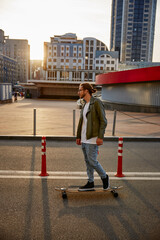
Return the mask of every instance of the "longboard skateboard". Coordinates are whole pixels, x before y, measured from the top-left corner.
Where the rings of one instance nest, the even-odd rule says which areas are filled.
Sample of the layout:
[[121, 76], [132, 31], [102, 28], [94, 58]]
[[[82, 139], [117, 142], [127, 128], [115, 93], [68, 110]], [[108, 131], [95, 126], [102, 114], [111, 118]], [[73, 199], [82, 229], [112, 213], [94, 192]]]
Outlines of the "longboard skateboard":
[[65, 188], [61, 187], [63, 188], [57, 187], [55, 189], [56, 191], [60, 191], [62, 193], [62, 197], [63, 199], [67, 198], [67, 193], [80, 193], [93, 192], [91, 193], [96, 192], [101, 192], [105, 193], [106, 192], [110, 192], [112, 193], [114, 197], [118, 197], [117, 189], [118, 190], [120, 189], [124, 186], [117, 186], [119, 187], [115, 186], [117, 187], [113, 186], [115, 187], [111, 187], [105, 190], [106, 189], [100, 188], [95, 188], [91, 190], [80, 191], [78, 188]]

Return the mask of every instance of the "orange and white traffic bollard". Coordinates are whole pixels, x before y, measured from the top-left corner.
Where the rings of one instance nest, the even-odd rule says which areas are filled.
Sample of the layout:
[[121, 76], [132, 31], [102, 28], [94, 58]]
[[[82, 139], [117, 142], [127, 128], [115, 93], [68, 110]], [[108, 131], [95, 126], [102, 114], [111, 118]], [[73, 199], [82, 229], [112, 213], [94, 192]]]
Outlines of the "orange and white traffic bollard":
[[42, 157], [41, 170], [41, 174], [38, 175], [40, 176], [49, 176], [49, 175], [46, 171], [46, 137], [42, 137], [42, 146], [41, 151]]
[[117, 174], [114, 175], [117, 177], [124, 177], [125, 176], [122, 172], [122, 160], [123, 146], [123, 138], [121, 137], [119, 138], [118, 147], [118, 159], [117, 170]]

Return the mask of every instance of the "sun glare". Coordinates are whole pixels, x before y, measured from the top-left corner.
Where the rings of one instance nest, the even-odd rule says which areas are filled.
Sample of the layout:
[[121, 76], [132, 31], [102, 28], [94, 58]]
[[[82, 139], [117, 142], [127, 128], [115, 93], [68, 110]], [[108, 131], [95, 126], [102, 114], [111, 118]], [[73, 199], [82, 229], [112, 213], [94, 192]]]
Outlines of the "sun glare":
[[[112, 0], [99, 0], [101, 1], [93, 0], [63, 0], [59, 1], [55, 0], [46, 0], [42, 2], [38, 0], [1, 0], [0, 17], [1, 26], [0, 27], [10, 39], [27, 39], [30, 46], [30, 59], [43, 59], [43, 48], [44, 42], [49, 42], [51, 37], [55, 35], [62, 35], [69, 32], [76, 34], [79, 39], [83, 39], [85, 37], [94, 37], [105, 43], [109, 49], [110, 38], [111, 4]], [[159, 38], [160, 34], [158, 28], [160, 3], [157, 0], [157, 6], [156, 21], [154, 47], [153, 60], [160, 61], [160, 57]]]

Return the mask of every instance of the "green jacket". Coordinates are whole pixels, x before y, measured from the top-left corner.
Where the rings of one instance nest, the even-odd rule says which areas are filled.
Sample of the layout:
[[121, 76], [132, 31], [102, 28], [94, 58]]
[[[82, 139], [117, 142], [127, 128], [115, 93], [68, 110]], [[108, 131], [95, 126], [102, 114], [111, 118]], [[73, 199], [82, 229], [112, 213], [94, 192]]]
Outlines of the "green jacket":
[[[105, 116], [105, 112], [103, 103], [99, 99], [95, 98], [92, 96], [90, 100], [90, 104], [86, 115], [87, 117], [87, 125], [86, 138], [89, 139], [93, 137], [97, 137], [101, 139], [103, 139], [105, 131], [105, 129], [107, 125], [107, 120]], [[81, 139], [81, 132], [83, 120], [83, 110], [85, 105], [84, 105], [81, 111], [79, 122], [77, 130], [77, 139]]]

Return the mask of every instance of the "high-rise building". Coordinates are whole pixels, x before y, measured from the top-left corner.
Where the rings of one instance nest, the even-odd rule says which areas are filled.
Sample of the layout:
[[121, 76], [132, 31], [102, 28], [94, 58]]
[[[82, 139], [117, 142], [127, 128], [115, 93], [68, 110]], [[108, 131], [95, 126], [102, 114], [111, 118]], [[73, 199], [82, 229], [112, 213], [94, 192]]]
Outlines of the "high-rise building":
[[17, 84], [17, 63], [16, 59], [14, 59], [10, 57], [5, 54], [6, 53], [6, 49], [5, 40], [7, 38], [4, 34], [4, 32], [1, 28], [0, 31], [0, 83], [12, 83], [12, 85], [13, 87], [16, 82]]
[[111, 50], [118, 51], [119, 53], [119, 58], [121, 62], [130, 62], [139, 61], [152, 62], [153, 47], [154, 37], [155, 21], [156, 9], [157, 0], [112, 0], [111, 24], [111, 28], [110, 45]]
[[5, 38], [5, 55], [6, 55], [16, 60], [17, 60], [17, 81], [20, 82], [27, 82], [27, 81], [30, 77], [30, 45], [28, 45], [28, 40], [20, 39], [11, 39], [7, 38], [6, 40]]
[[113, 51], [109, 51], [106, 45], [102, 42], [95, 38], [85, 38], [82, 40], [78, 40], [76, 34], [71, 33], [67, 33], [67, 34], [59, 36], [59, 35], [52, 36], [50, 42], [44, 42], [44, 59], [43, 66], [46, 73], [46, 80], [57, 81], [95, 81], [95, 76], [101, 73], [118, 70], [118, 52]]
[[[5, 59], [5, 60], [3, 64], [9, 61], [14, 60], [11, 62], [15, 63], [16, 61], [16, 70], [15, 67], [11, 69], [13, 73], [13, 69], [15, 70], [15, 74], [11, 73], [10, 72], [11, 75], [15, 75], [14, 82], [14, 83], [21, 82], [27, 82], [28, 79], [30, 79], [30, 45], [28, 44], [28, 40], [22, 39], [9, 39], [9, 36], [5, 36], [4, 33], [4, 32], [1, 28], [0, 31], [0, 47], [1, 61]], [[3, 68], [3, 72], [6, 67], [8, 70], [5, 71], [5, 75], [9, 76], [9, 68], [10, 70], [9, 66], [4, 66]]]
[[4, 54], [5, 52], [5, 37], [4, 32], [1, 28], [0, 31], [0, 54]]

